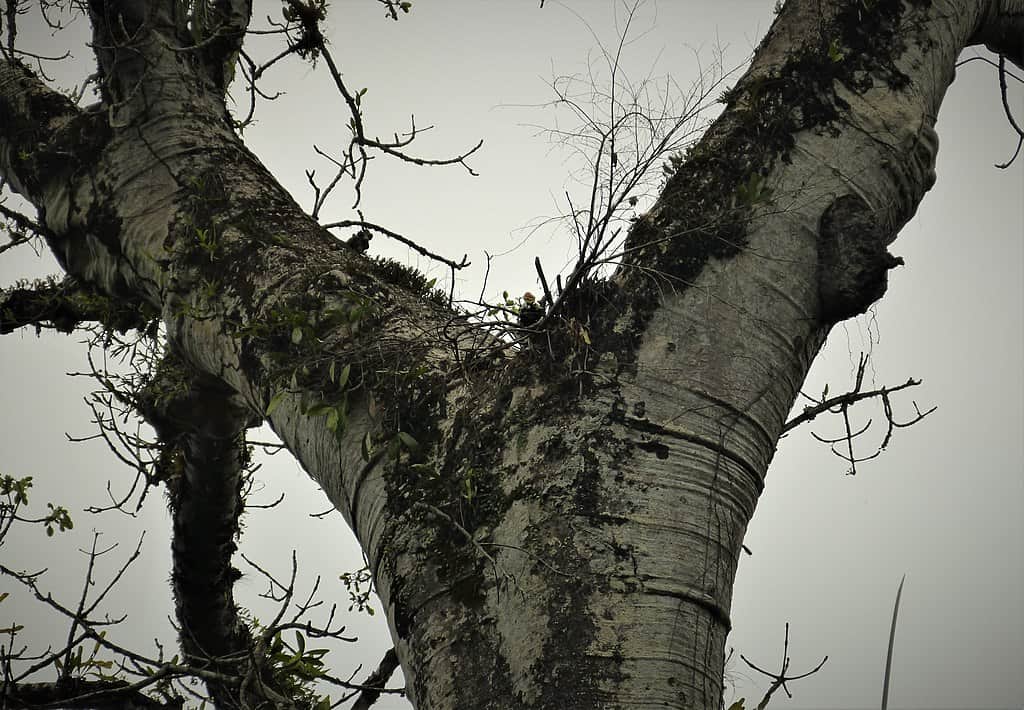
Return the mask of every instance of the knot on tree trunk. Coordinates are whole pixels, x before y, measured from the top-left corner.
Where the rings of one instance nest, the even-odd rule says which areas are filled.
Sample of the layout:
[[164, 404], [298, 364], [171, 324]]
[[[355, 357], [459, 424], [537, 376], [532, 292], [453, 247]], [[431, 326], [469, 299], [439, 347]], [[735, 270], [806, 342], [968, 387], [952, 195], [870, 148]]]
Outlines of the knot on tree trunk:
[[888, 253], [886, 246], [890, 240], [887, 230], [879, 224], [873, 211], [863, 199], [854, 195], [845, 195], [836, 199], [824, 212], [819, 222], [819, 288], [822, 321], [830, 325], [862, 313], [885, 293], [887, 286], [887, 274], [890, 269], [903, 264], [903, 259]]

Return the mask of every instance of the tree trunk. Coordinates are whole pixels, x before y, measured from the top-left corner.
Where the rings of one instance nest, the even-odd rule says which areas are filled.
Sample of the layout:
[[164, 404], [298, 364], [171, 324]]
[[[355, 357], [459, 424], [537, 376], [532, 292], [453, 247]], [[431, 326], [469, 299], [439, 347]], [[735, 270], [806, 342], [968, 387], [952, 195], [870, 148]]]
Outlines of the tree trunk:
[[[109, 0], [91, 4], [105, 93], [102, 105], [79, 110], [14, 61], [0, 61], [0, 174], [39, 208], [53, 251], [70, 274], [110, 296], [160, 315], [172, 350], [195, 372], [226, 385], [234, 406], [264, 416], [350, 524], [368, 557], [416, 708], [718, 708], [721, 704], [723, 655], [738, 554], [786, 417], [811, 362], [833, 323], [862, 312], [885, 291], [887, 270], [899, 262], [885, 251], [934, 180], [935, 115], [962, 48], [984, 42], [1020, 65], [1024, 40], [1024, 1], [789, 0], [758, 49], [752, 66], [726, 98], [726, 109], [630, 234], [620, 268], [608, 282], [583, 282], [543, 334], [515, 353], [442, 303], [418, 275], [347, 249], [309, 218], [241, 143], [224, 111], [224, 65], [241, 42], [229, 33], [195, 51], [173, 51], [192, 42], [175, 3]], [[227, 26], [244, 32], [250, 7], [218, 2]]]

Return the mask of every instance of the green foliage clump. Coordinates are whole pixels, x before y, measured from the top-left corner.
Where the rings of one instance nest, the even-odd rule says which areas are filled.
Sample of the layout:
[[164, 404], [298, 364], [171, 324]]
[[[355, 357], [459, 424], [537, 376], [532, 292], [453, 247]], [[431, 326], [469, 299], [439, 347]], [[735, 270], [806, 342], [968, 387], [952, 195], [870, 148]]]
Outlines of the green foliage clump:
[[313, 710], [329, 710], [331, 703], [329, 696], [318, 696], [313, 686], [315, 682], [328, 676], [328, 670], [324, 660], [330, 649], [324, 648], [307, 648], [305, 635], [296, 629], [293, 643], [285, 640], [283, 631], [263, 627], [257, 619], [253, 618], [247, 622], [254, 638], [263, 639], [259, 644], [262, 649], [261, 665], [269, 678], [269, 685], [277, 692], [293, 701], [297, 707]]
[[437, 279], [428, 277], [416, 269], [390, 258], [376, 256], [371, 258], [373, 272], [383, 280], [408, 290], [415, 294], [442, 306], [448, 306], [448, 295], [436, 288]]
[[354, 572], [342, 573], [339, 577], [349, 594], [350, 602], [349, 611], [364, 612], [371, 616], [376, 613], [370, 603], [370, 598], [373, 593], [372, 579], [368, 566], [365, 566]]
[[19, 509], [28, 504], [29, 498], [28, 492], [32, 486], [32, 477], [15, 478], [9, 475], [1, 475], [0, 480], [0, 540], [5, 535], [12, 523], [16, 521], [33, 524], [42, 524], [48, 536], [52, 537], [56, 531], [62, 532], [73, 529], [74, 525], [68, 510], [63, 506], [47, 503], [49, 513], [37, 518], [19, 516]]

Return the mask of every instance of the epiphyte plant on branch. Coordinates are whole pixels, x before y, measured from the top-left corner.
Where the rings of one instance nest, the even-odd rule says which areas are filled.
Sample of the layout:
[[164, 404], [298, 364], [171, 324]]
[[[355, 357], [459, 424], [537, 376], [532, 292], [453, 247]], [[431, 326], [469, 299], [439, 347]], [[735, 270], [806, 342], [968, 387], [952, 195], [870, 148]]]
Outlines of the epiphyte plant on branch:
[[[686, 90], [671, 76], [655, 76], [653, 69], [639, 80], [630, 79], [622, 64], [629, 45], [644, 34], [634, 28], [641, 3], [623, 4], [616, 44], [607, 47], [595, 31], [581, 16], [597, 47], [596, 54], [589, 56], [585, 72], [557, 75], [549, 82], [554, 99], [545, 106], [552, 112], [549, 125], [535, 127], [552, 143], [567, 153], [573, 186], [565, 192], [562, 214], [539, 223], [561, 222], [576, 244], [566, 279], [558, 272], [553, 293], [539, 258], [535, 262], [537, 274], [544, 291], [542, 302], [551, 316], [557, 313], [567, 295], [575, 292], [582, 282], [623, 263], [625, 235], [632, 223], [643, 218], [643, 212], [688, 147], [694, 144], [707, 124], [706, 116], [724, 82], [735, 72], [723, 69], [720, 56], [707, 68], [702, 67], [692, 85]], [[574, 200], [574, 187], [584, 188]]]
[[[719, 708], [733, 583], [745, 533], [781, 435], [828, 410], [843, 415], [847, 462], [859, 463], [849, 408], [865, 398], [880, 401], [893, 430], [892, 394], [906, 386], [864, 390], [862, 362], [852, 392], [818, 398], [793, 420], [787, 417], [830, 328], [867, 310], [885, 292], [888, 271], [899, 263], [886, 250], [934, 181], [935, 117], [962, 48], [983, 43], [998, 53], [1003, 86], [1006, 60], [1020, 67], [1024, 15], [1011, 3], [959, 0], [952, 11], [928, 0], [789, 0], [708, 127], [696, 124], [719, 79], [706, 78], [683, 110], [665, 102], [661, 82], [625, 80], [618, 62], [628, 34], [596, 60], [610, 75], [605, 91], [558, 78], [555, 103], [579, 122], [552, 135], [580, 150], [587, 173], [583, 203], [567, 195], [564, 215], [575, 240], [572, 264], [553, 283], [534, 260], [542, 292], [498, 303], [516, 326], [497, 327], [412, 268], [369, 255], [370, 234], [394, 238], [432, 259], [436, 252], [360, 213], [372, 159], [388, 157], [417, 166], [464, 166], [481, 144], [447, 159], [413, 153], [420, 126], [381, 140], [366, 126], [366, 89], [352, 89], [329, 42], [325, 23], [345, 9], [291, 0], [263, 27], [245, 0], [185, 4], [172, 0], [96, 0], [83, 6], [44, 2], [41, 17], [83, 12], [91, 23], [100, 103], [86, 108], [47, 85], [37, 57], [17, 45], [24, 4], [8, 1], [0, 73], [0, 170], [5, 189], [38, 208], [36, 218], [3, 204], [16, 244], [46, 243], [67, 275], [59, 281], [19, 285], [0, 294], [0, 331], [98, 323], [98, 343], [131, 358], [125, 380], [94, 367], [106, 395], [94, 401], [101, 436], [135, 468], [139, 484], [165, 486], [172, 519], [172, 578], [180, 655], [143, 654], [111, 641], [95, 611], [91, 570], [78, 606], [52, 600], [36, 575], [0, 570], [70, 622], [67, 644], [36, 657], [16, 651], [16, 629], [3, 650], [4, 698], [11, 705], [179, 704], [205, 695], [216, 707], [365, 707], [386, 690], [404, 692], [416, 708]], [[332, 608], [315, 624], [316, 591], [298, 597], [295, 570], [282, 580], [249, 561], [278, 607], [270, 621], [254, 619], [236, 606], [234, 555], [253, 470], [245, 431], [266, 420], [355, 532], [394, 639], [394, 650], [362, 685], [333, 672], [309, 639], [348, 641]], [[314, 203], [305, 211], [241, 141], [272, 69], [298, 57], [327, 72], [350, 131], [338, 153], [316, 148], [335, 170], [326, 184], [307, 172]], [[353, 190], [353, 218], [319, 223], [328, 198], [343, 183]], [[132, 409], [156, 431], [155, 443], [117, 426]], [[237, 73], [249, 102], [241, 119], [233, 114], [227, 91]], [[398, 661], [406, 674], [404, 689], [383, 688]], [[411, 5], [380, 0], [387, 18], [398, 19]], [[67, 523], [57, 506], [47, 515], [9, 521]], [[281, 43], [258, 62], [253, 53], [259, 39]], [[774, 680], [790, 682], [788, 658]], [[468, 262], [439, 257], [453, 272]], [[327, 230], [355, 230], [344, 243]]]

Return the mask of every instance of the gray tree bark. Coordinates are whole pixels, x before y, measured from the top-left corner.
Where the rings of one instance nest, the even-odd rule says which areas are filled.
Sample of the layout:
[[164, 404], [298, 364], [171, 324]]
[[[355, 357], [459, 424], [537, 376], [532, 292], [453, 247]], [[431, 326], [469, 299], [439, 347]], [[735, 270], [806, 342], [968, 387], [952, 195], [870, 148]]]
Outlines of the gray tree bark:
[[935, 117], [961, 50], [984, 43], [1020, 66], [1024, 52], [1024, 3], [1020, 0], [789, 0], [760, 45], [750, 68], [727, 97], [727, 107], [629, 236], [622, 265], [610, 281], [582, 283], [543, 337], [513, 354], [427, 293], [412, 275], [387, 268], [338, 243], [303, 212], [244, 145], [225, 116], [225, 68], [240, 45], [252, 9], [241, 0], [214, 3], [222, 23], [210, 42], [194, 48], [175, 1], [99, 0], [90, 4], [105, 95], [101, 105], [79, 110], [16, 61], [0, 61], [0, 175], [38, 208], [52, 249], [69, 274], [110, 297], [160, 314], [170, 347], [194, 375], [217, 383], [210, 400], [234, 417], [227, 433], [221, 417], [204, 418], [203, 389], [192, 402], [194, 451], [237, 432], [238, 411], [268, 417], [275, 431], [349, 522], [368, 557], [416, 708], [718, 708], [736, 560], [786, 416], [831, 325], [861, 312], [884, 293], [887, 271], [898, 262], [885, 251], [934, 181]]

